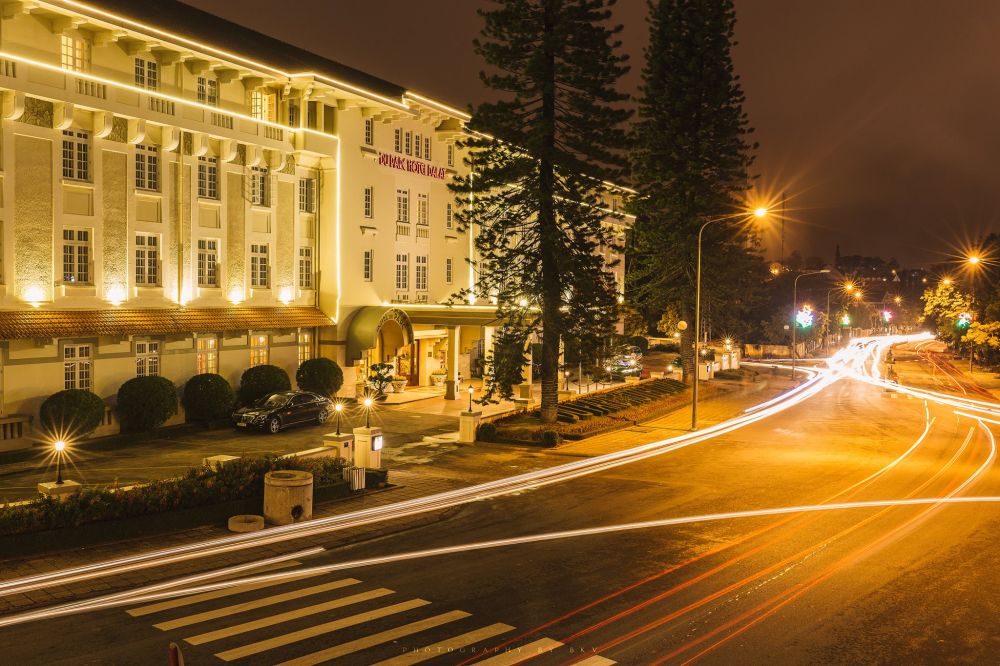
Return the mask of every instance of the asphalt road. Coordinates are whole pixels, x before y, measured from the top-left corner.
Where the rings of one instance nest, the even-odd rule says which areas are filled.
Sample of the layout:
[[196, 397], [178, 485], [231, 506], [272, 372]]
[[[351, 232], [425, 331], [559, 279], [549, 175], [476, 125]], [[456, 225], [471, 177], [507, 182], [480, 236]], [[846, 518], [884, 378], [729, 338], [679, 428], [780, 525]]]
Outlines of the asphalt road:
[[[708, 522], [474, 550], [326, 573], [208, 598], [182, 598], [162, 606], [143, 604], [0, 629], [0, 662], [15, 664], [166, 664], [166, 643], [176, 640], [189, 664], [373, 663], [517, 663], [530, 655], [532, 664], [767, 663], [993, 663], [1000, 652], [997, 614], [1000, 598], [995, 582], [1000, 507], [989, 505], [874, 508]], [[952, 411], [851, 380], [842, 380], [799, 406], [726, 435], [651, 459], [552, 486], [466, 505], [446, 521], [345, 548], [332, 536], [322, 554], [299, 561], [310, 566], [511, 537], [680, 516], [819, 503], [968, 494], [1000, 494], [1000, 480], [989, 462], [992, 448], [990, 434]]]

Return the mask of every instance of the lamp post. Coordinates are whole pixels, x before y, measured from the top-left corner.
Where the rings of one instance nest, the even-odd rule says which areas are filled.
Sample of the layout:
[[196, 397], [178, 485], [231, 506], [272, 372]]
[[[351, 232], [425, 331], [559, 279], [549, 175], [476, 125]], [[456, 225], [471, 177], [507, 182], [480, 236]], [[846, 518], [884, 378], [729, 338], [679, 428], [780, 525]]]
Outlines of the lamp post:
[[[702, 246], [703, 232], [709, 225], [722, 220], [733, 219], [733, 214], [709, 219], [702, 224], [699, 230], [697, 240], [696, 277], [696, 291], [695, 314], [693, 334], [694, 340], [694, 358], [695, 366], [692, 381], [692, 399], [691, 430], [697, 430], [697, 425], [698, 386], [699, 378], [699, 361], [698, 354], [700, 331], [700, 304], [701, 282]], [[758, 218], [766, 217], [770, 211], [764, 207], [758, 207], [752, 211], [752, 215]]]
[[791, 376], [794, 383], [795, 378], [796, 352], [796, 331], [797, 323], [794, 319], [797, 309], [797, 284], [799, 279], [805, 276], [820, 274], [831, 273], [830, 269], [822, 269], [815, 271], [801, 273], [797, 275], [793, 282], [793, 304], [792, 343], [792, 365]]
[[343, 403], [339, 402], [335, 404], [335, 410], [337, 418], [337, 424], [336, 435], [341, 435], [341, 417], [343, 409]]
[[474, 388], [471, 384], [467, 390], [469, 398], [469, 406], [468, 411], [471, 413], [473, 410], [473, 400]]
[[854, 284], [846, 281], [842, 287], [836, 287], [832, 288], [827, 291], [827, 298], [825, 318], [825, 355], [829, 357], [830, 318], [830, 300], [831, 294], [841, 288], [845, 293], [849, 294], [853, 292], [855, 288]]
[[62, 478], [61, 467], [62, 457], [66, 444], [63, 440], [59, 440], [54, 443], [54, 448], [56, 452], [57, 464], [57, 476], [56, 485], [63, 485], [64, 482]]
[[366, 397], [363, 402], [363, 405], [365, 409], [366, 420], [365, 425], [366, 428], [370, 428], [370, 419], [371, 409], [373, 402], [370, 397]]
[[[969, 286], [970, 284], [970, 311], [974, 312], [975, 290], [974, 274], [970, 274], [972, 270], [977, 269], [980, 265], [981, 257], [975, 254], [966, 257], [966, 262], [970, 269]], [[969, 368], [971, 377], [974, 370], [973, 362], [974, 356], [974, 345], [971, 338], [969, 344], [970, 360], [970, 364]]]

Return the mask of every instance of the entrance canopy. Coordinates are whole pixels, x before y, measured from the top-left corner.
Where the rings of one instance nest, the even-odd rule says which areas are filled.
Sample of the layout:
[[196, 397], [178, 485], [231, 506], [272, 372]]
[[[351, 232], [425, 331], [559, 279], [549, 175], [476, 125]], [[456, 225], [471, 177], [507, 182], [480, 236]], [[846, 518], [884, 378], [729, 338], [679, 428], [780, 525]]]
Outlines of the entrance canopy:
[[487, 326], [496, 323], [495, 307], [487, 306], [430, 306], [426, 307], [401, 304], [392, 306], [370, 306], [361, 308], [349, 322], [346, 339], [346, 357], [349, 362], [360, 360], [364, 351], [375, 347], [380, 329], [386, 322], [395, 321], [403, 331], [405, 345], [410, 343], [414, 340], [413, 324], [425, 324], [437, 327], [460, 326]]

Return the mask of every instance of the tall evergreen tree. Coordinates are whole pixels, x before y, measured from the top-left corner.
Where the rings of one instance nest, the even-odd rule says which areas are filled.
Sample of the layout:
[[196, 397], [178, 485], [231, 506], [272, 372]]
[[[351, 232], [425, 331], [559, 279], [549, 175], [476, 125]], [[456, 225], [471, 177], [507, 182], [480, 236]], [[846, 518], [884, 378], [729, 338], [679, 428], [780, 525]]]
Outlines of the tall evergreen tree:
[[519, 380], [527, 340], [533, 333], [541, 336], [541, 418], [547, 423], [556, 419], [560, 342], [564, 337], [583, 347], [612, 332], [616, 316], [616, 284], [597, 248], [615, 244], [604, 223], [608, 216], [600, 200], [601, 181], [617, 177], [625, 163], [618, 151], [626, 142], [622, 125], [630, 115], [618, 105], [627, 98], [615, 90], [615, 83], [627, 69], [617, 36], [622, 27], [608, 25], [615, 0], [492, 0], [493, 7], [479, 11], [485, 26], [473, 46], [490, 70], [481, 74], [484, 84], [500, 94], [501, 100], [476, 107], [469, 127], [478, 133], [468, 144], [470, 176], [457, 178], [453, 185], [459, 204], [457, 216], [462, 229], [475, 229], [475, 298], [495, 299], [502, 324], [488, 371], [487, 397], [511, 395], [511, 386]]
[[[748, 141], [752, 130], [743, 109], [744, 96], [731, 59], [736, 17], [732, 0], [648, 0], [650, 33], [636, 122], [633, 129], [632, 181], [639, 193], [634, 202], [637, 219], [632, 232], [628, 265], [629, 299], [644, 312], [649, 322], [656, 322], [668, 308], [674, 308], [684, 321], [693, 321], [698, 228], [708, 219], [737, 212], [750, 182], [749, 170], [756, 145]], [[703, 242], [702, 285], [703, 329], [739, 334], [755, 294], [766, 275], [755, 232], [737, 215], [732, 220], [715, 223], [706, 229]], [[683, 332], [682, 354], [687, 372], [693, 367], [693, 326]]]

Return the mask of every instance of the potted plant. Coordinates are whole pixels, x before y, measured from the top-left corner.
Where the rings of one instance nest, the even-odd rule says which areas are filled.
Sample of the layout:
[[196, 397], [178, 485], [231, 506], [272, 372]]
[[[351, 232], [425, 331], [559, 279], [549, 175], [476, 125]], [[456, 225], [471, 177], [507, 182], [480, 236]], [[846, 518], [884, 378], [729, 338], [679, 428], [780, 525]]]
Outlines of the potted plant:
[[393, 375], [393, 365], [385, 363], [379, 363], [370, 365], [367, 386], [373, 391], [375, 400], [384, 400], [386, 397], [386, 389], [392, 381]]
[[398, 393], [402, 393], [407, 385], [408, 379], [405, 377], [396, 375], [398, 376], [393, 376], [391, 381], [393, 388], [394, 392]]
[[445, 381], [446, 377], [446, 369], [439, 369], [432, 372], [430, 376], [432, 383], [435, 387], [440, 387], [444, 386]]

